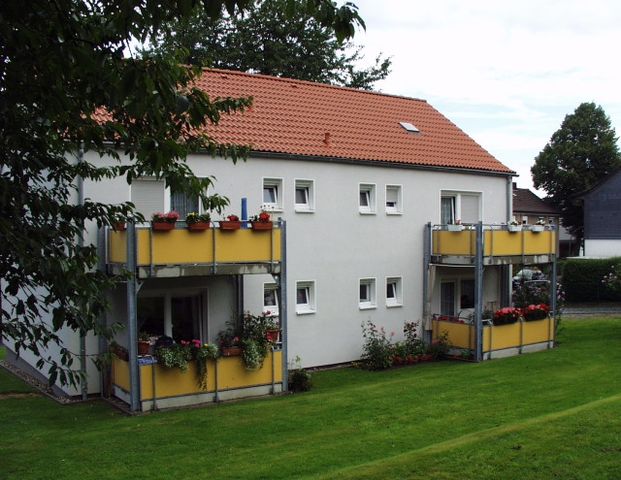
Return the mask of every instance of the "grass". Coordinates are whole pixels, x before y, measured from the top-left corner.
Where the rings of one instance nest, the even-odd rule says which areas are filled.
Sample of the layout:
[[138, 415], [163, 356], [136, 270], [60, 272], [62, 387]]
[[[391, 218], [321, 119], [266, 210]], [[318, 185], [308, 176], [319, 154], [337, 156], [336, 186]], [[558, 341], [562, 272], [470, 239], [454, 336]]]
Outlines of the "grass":
[[[346, 369], [315, 374], [315, 390], [305, 394], [218, 405], [197, 409], [165, 412], [135, 417], [125, 417], [101, 402], [61, 406], [45, 398], [1, 398], [0, 471], [4, 479], [177, 478], [370, 478], [505, 479], [540, 478], [595, 479], [618, 478], [621, 456], [621, 318], [564, 321], [558, 349], [479, 364], [443, 362], [381, 372]], [[0, 376], [0, 392], [5, 390], [5, 375]]]

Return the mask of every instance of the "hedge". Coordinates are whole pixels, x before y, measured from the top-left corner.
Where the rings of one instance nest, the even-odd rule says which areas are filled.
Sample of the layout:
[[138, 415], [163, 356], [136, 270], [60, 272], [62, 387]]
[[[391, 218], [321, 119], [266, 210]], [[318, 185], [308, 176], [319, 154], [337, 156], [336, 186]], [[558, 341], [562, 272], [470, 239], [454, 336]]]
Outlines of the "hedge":
[[567, 259], [564, 263], [562, 271], [562, 283], [567, 302], [610, 301], [621, 301], [621, 291], [612, 289], [601, 283], [603, 277], [611, 271], [612, 266], [616, 266], [618, 272], [621, 272], [621, 256], [607, 259]]

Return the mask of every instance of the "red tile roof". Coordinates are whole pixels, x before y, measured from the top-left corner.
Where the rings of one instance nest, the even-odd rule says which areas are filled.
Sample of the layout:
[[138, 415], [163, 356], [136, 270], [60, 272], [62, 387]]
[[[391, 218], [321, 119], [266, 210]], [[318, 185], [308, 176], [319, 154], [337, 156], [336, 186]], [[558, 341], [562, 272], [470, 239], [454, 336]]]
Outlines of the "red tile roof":
[[[509, 174], [514, 172], [500, 162], [424, 100], [415, 99], [304, 81], [215, 69], [205, 69], [197, 84], [213, 98], [250, 96], [254, 98], [252, 107], [244, 112], [222, 115], [219, 125], [208, 125], [207, 132], [217, 142], [250, 145], [253, 151], [314, 157], [324, 157], [351, 160], [383, 162], [424, 166], [477, 170]], [[419, 129], [420, 133], [409, 133], [398, 122], [409, 122]]]

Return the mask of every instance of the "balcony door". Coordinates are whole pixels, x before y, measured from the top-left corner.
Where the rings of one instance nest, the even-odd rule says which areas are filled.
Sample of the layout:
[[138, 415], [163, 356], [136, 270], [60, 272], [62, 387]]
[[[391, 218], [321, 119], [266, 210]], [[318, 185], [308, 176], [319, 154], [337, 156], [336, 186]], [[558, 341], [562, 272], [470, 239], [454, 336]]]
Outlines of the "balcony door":
[[138, 330], [153, 336], [168, 335], [176, 341], [206, 338], [206, 314], [205, 301], [206, 295], [200, 293], [177, 295], [173, 293], [140, 295], [138, 299]]

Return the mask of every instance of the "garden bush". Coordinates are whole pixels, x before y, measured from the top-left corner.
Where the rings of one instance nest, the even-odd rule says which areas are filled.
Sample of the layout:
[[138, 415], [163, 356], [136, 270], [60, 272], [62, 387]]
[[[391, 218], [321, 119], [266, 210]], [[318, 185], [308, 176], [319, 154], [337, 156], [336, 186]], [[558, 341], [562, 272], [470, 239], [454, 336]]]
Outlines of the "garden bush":
[[604, 276], [610, 273], [613, 266], [621, 265], [621, 257], [606, 259], [569, 259], [565, 261], [562, 274], [562, 280], [566, 296], [566, 300], [571, 302], [592, 301], [621, 301], [621, 292], [608, 286], [602, 282]]

